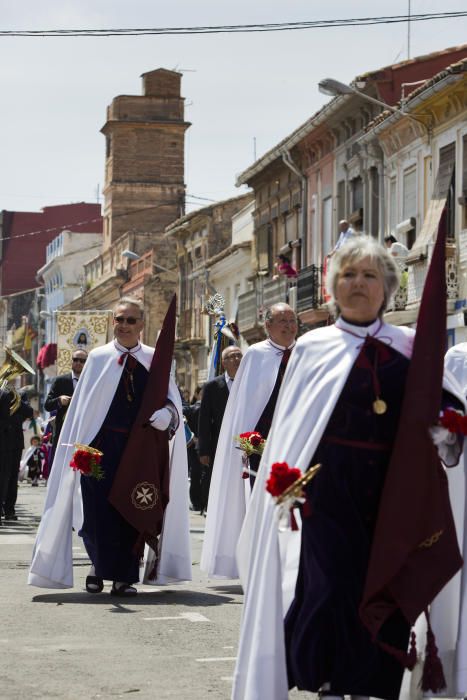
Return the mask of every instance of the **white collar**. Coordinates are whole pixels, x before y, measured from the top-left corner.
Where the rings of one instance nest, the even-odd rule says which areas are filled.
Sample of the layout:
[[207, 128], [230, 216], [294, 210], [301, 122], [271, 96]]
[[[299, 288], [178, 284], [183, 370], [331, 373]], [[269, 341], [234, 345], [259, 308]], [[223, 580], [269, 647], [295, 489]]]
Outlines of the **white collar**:
[[79, 375], [76, 375], [72, 370], [72, 380], [74, 380], [78, 381], [79, 379]]
[[136, 355], [139, 350], [141, 350], [141, 343], [139, 340], [137, 343], [134, 347], [130, 348], [127, 348], [119, 343], [115, 337], [113, 341], [116, 348], [119, 352], [124, 353], [128, 353], [132, 355]]
[[346, 331], [354, 335], [364, 338], [368, 335], [372, 336], [376, 336], [383, 327], [385, 322], [382, 319], [378, 318], [371, 324], [367, 326], [356, 325], [344, 320], [342, 317], [339, 317], [335, 323], [335, 327], [341, 330]]
[[296, 342], [296, 340], [293, 341], [292, 344], [287, 347], [287, 348], [276, 343], [270, 338], [268, 337], [267, 339], [270, 344], [275, 348], [280, 350], [283, 352], [287, 349], [291, 349], [295, 346]]

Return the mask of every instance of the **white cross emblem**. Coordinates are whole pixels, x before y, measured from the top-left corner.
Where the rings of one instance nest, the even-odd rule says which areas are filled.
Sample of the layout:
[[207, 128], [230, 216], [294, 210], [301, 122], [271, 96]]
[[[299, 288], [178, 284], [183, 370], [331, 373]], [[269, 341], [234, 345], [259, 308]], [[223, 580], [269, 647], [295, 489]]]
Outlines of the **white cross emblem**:
[[155, 485], [148, 482], [141, 482], [134, 487], [131, 499], [136, 508], [143, 510], [154, 508], [158, 499], [158, 494]]

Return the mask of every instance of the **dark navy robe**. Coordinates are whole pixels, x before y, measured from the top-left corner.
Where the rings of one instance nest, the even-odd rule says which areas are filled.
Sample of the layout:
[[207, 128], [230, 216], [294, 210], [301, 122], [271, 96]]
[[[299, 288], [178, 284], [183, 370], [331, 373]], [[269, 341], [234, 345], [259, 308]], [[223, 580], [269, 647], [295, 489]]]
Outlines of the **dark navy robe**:
[[139, 559], [133, 550], [139, 534], [115, 509], [107, 500], [129, 433], [140, 407], [148, 375], [147, 370], [138, 362], [133, 371], [133, 384], [129, 391], [133, 394], [133, 401], [128, 401], [128, 376], [124, 370], [106, 417], [92, 445], [103, 452], [101, 467], [106, 477], [101, 480], [81, 475], [81, 485], [84, 515], [83, 527], [80, 531], [88, 555], [95, 568], [96, 576], [106, 580], [133, 583], [139, 581]]
[[[295, 596], [286, 618], [285, 627], [289, 686], [316, 692], [327, 682], [333, 695], [356, 694], [397, 700], [404, 671], [400, 663], [371, 641], [369, 633], [360, 620], [358, 611], [363, 591], [380, 498], [398, 424], [409, 360], [393, 349], [370, 341], [364, 345], [352, 369], [310, 466], [320, 462], [323, 467], [307, 487], [307, 500], [303, 508], [302, 546]], [[402, 615], [396, 615], [387, 626], [386, 639], [391, 639], [396, 647], [406, 648], [409, 637], [409, 626]], [[379, 394], [387, 404], [387, 410], [382, 416], [374, 413], [372, 405], [375, 399], [375, 363]]]

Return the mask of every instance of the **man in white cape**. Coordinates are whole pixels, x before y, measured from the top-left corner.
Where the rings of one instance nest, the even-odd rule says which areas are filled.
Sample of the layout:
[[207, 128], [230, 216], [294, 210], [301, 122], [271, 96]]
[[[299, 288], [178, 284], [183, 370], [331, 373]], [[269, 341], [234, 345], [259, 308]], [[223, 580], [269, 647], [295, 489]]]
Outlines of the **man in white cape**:
[[[237, 549], [239, 572], [245, 595], [240, 641], [234, 677], [232, 700], [287, 700], [288, 689], [284, 635], [284, 618], [294, 596], [300, 549], [300, 531], [279, 531], [277, 510], [274, 499], [264, 489], [273, 463], [285, 461], [291, 466], [300, 468], [303, 473], [307, 470], [351, 370], [359, 353], [366, 334], [373, 335], [407, 357], [411, 356], [414, 333], [412, 329], [387, 325], [379, 320], [360, 330], [340, 319], [338, 325], [318, 329], [304, 335], [298, 341], [285, 375], [268, 441], [244, 522]], [[444, 386], [453, 394], [460, 397], [458, 383], [446, 372]]]
[[276, 385], [285, 351], [294, 348], [297, 331], [296, 315], [289, 305], [280, 303], [273, 306], [267, 311], [265, 323], [268, 338], [251, 346], [243, 357], [231, 389], [222, 424], [213, 469], [209, 498], [204, 542], [200, 568], [211, 576], [237, 579], [236, 547], [251, 489], [249, 480], [242, 479], [242, 452], [235, 446], [234, 437], [244, 432], [255, 430]]
[[[467, 558], [466, 511], [466, 489], [467, 453], [464, 446], [464, 454], [459, 468], [448, 470], [449, 492], [459, 545], [463, 555], [464, 567], [448, 584], [434, 601], [431, 608], [431, 620], [444, 670], [447, 688], [443, 693], [444, 697], [467, 696], [467, 574], [465, 566]], [[454, 376], [460, 385], [463, 397], [467, 398], [467, 343], [461, 343], [449, 349], [445, 359], [445, 366]]]
[[[79, 533], [83, 523], [83, 505], [81, 495], [80, 474], [70, 467], [75, 442], [90, 446], [104, 421], [123, 373], [125, 365], [118, 360], [129, 352], [124, 335], [134, 333], [138, 326], [126, 322], [118, 326], [120, 342], [116, 339], [90, 353], [73, 397], [64, 422], [47, 491], [46, 501], [33, 552], [28, 584], [48, 588], [69, 588], [73, 585], [72, 528]], [[191, 556], [189, 534], [187, 462], [183, 422], [178, 420], [178, 427], [170, 443], [170, 499], [165, 511], [158, 556], [157, 579], [149, 582], [161, 584], [173, 581], [191, 580]], [[142, 344], [137, 339], [130, 354], [148, 371], [155, 349]], [[171, 377], [167, 397], [181, 417], [182, 412], [179, 392]], [[151, 417], [151, 425], [156, 429], [167, 430], [166, 408]], [[122, 299], [117, 307], [120, 312], [141, 309], [137, 301]], [[152, 572], [155, 555], [150, 549], [147, 553], [146, 572]]]

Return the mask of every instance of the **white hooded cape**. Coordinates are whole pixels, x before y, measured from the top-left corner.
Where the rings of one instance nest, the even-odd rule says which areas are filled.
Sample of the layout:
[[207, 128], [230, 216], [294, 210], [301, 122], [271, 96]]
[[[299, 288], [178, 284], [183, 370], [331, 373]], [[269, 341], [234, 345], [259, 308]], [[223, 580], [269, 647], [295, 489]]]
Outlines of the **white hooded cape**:
[[[83, 523], [83, 511], [80, 486], [80, 475], [69, 466], [76, 442], [89, 445], [97, 434], [107, 414], [119, 382], [124, 366], [117, 363], [121, 353], [112, 341], [104, 346], [94, 349], [89, 355], [72, 398], [62, 429], [49, 480], [43, 515], [39, 527], [33, 553], [28, 583], [39, 587], [52, 588], [68, 588], [73, 586], [72, 527], [78, 532]], [[157, 583], [163, 583], [173, 580], [191, 580], [191, 556], [189, 534], [187, 461], [183, 425], [182, 420], [170, 444], [170, 500], [164, 515]], [[142, 344], [134, 356], [149, 371], [154, 349]], [[179, 392], [171, 378], [168, 396], [182, 416]]]
[[242, 432], [253, 431], [274, 388], [283, 352], [278, 346], [266, 340], [255, 344], [248, 348], [242, 360], [232, 385], [221, 428], [214, 462], [208, 504], [205, 533], [200, 566], [201, 570], [212, 576], [230, 578], [237, 578], [236, 547], [245, 514], [246, 504], [250, 489], [249, 480], [242, 479], [242, 451], [235, 447], [234, 437]]
[[[283, 621], [294, 594], [300, 549], [300, 532], [279, 532], [275, 502], [264, 488], [273, 462], [284, 461], [306, 472], [367, 333], [392, 347], [407, 357], [411, 355], [414, 333], [412, 329], [381, 324], [379, 320], [367, 328], [350, 325], [340, 319], [336, 325], [311, 331], [299, 339], [286, 371], [267, 444], [245, 519], [237, 550], [238, 567], [245, 594], [243, 615], [232, 696], [233, 700], [285, 700], [288, 696]], [[447, 381], [446, 387], [456, 395], [457, 382]], [[355, 333], [358, 338], [342, 329]]]
[[[467, 537], [465, 533], [467, 454], [465, 450], [459, 469], [451, 469], [447, 471], [451, 504], [456, 526], [458, 540], [464, 561], [464, 567], [448, 584], [432, 604], [430, 616], [445, 674], [447, 687], [442, 696], [451, 697], [456, 695], [467, 696], [467, 573], [466, 569], [467, 555]], [[467, 397], [467, 343], [462, 343], [451, 348], [446, 354], [445, 365], [460, 384], [463, 397]]]

